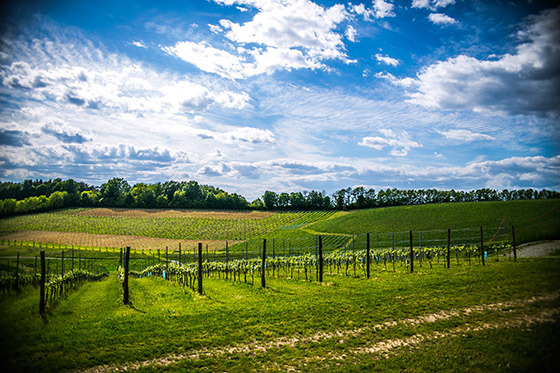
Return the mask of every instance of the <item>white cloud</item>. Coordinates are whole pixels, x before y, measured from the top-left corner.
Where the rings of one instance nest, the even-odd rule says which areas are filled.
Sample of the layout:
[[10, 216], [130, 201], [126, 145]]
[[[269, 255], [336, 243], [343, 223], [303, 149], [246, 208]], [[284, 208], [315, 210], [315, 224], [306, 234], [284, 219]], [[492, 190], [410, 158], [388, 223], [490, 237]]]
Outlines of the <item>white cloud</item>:
[[441, 13], [430, 13], [428, 17], [431, 22], [438, 25], [448, 25], [457, 23], [457, 21], [453, 18]]
[[230, 130], [222, 131], [199, 130], [198, 135], [203, 138], [211, 138], [223, 144], [246, 143], [258, 144], [259, 143], [267, 143], [272, 144], [276, 142], [274, 134], [269, 130], [264, 130], [248, 127], [242, 127]]
[[379, 72], [374, 75], [375, 77], [380, 79], [384, 79], [388, 81], [392, 84], [396, 86], [406, 87], [405, 88], [414, 86], [416, 84], [416, 80], [412, 78], [407, 77], [409, 78], [398, 79], [397, 77], [390, 73]]
[[[218, 3], [230, 6], [236, 4], [252, 7], [258, 11], [252, 19], [244, 23], [236, 23], [227, 19], [220, 20], [220, 26], [214, 25], [209, 26], [212, 32], [223, 35], [233, 44], [231, 51], [217, 49], [204, 42], [198, 43], [187, 41], [179, 42], [172, 46], [162, 47], [164, 51], [194, 65], [204, 71], [217, 74], [230, 79], [239, 79], [262, 74], [271, 74], [279, 70], [327, 68], [322, 61], [333, 59], [341, 60], [346, 63], [354, 63], [346, 56], [343, 40], [343, 34], [337, 31], [338, 26], [348, 16], [345, 7], [339, 4], [326, 8], [307, 0], [214, 0]], [[349, 40], [353, 40], [357, 31], [349, 26], [346, 30], [346, 35]]]
[[135, 46], [141, 48], [145, 48], [143, 49], [147, 48], [147, 47], [143, 41], [132, 41], [132, 43], [131, 44]]
[[353, 5], [349, 5], [349, 11], [356, 14], [361, 15], [365, 21], [373, 22], [376, 19], [384, 18], [389, 17], [394, 17], [395, 13], [393, 11], [395, 5], [390, 2], [382, 0], [372, 0], [372, 8], [366, 8], [364, 4]]
[[394, 156], [406, 156], [411, 149], [423, 147], [416, 142], [411, 140], [409, 135], [406, 131], [402, 131], [399, 135], [395, 134], [391, 129], [383, 129], [379, 131], [386, 137], [374, 136], [370, 136], [362, 138], [358, 145], [369, 147], [377, 150], [381, 150], [387, 146], [392, 148], [390, 154]]
[[413, 0], [412, 3], [412, 8], [426, 8], [431, 10], [435, 10], [441, 7], [445, 7], [451, 4], [455, 4], [455, 0]]
[[4, 65], [0, 72], [0, 84], [12, 94], [18, 94], [40, 101], [53, 101], [62, 105], [67, 105], [74, 110], [100, 110], [112, 112], [158, 113], [168, 115], [179, 113], [203, 111], [214, 105], [230, 108], [242, 109], [248, 107], [250, 98], [246, 93], [228, 91], [212, 85], [205, 86], [191, 81], [180, 75], [162, 73], [121, 55], [106, 53], [94, 47], [91, 43], [81, 40], [64, 40], [45, 37], [41, 39], [35, 39], [32, 43], [18, 42], [18, 50], [13, 49], [12, 62]]
[[400, 61], [394, 58], [387, 56], [382, 55], [380, 54], [376, 54], [375, 56], [377, 60], [378, 61], [391, 66], [396, 67], [399, 65]]
[[395, 13], [393, 12], [394, 6], [391, 2], [386, 1], [382, 0], [374, 0], [373, 2], [373, 6], [375, 17], [377, 18], [394, 17]]
[[355, 39], [358, 33], [356, 29], [350, 25], [349, 25], [346, 30], [345, 36], [346, 36], [349, 41], [354, 42], [357, 40]]
[[174, 47], [162, 47], [162, 50], [172, 55], [174, 55], [187, 62], [191, 63], [203, 71], [214, 73], [226, 78], [235, 79], [242, 78], [245, 67], [243, 62], [238, 56], [222, 50], [211, 47], [205, 42], [198, 43], [186, 41], [176, 43]]
[[456, 129], [458, 130], [440, 131], [437, 132], [441, 134], [447, 138], [447, 139], [463, 141], [464, 142], [482, 141], [489, 140], [495, 140], [495, 138], [491, 136], [484, 134], [480, 133], [476, 133], [468, 130]]
[[416, 91], [411, 93], [408, 101], [428, 108], [469, 109], [479, 112], [534, 113], [541, 115], [558, 115], [560, 108], [560, 72], [558, 68], [560, 61], [560, 25], [557, 21], [560, 17], [560, 7], [529, 18], [529, 22], [518, 34], [524, 41], [516, 47], [516, 54], [506, 54], [495, 60], [481, 60], [463, 55], [445, 60], [423, 68], [415, 80]]

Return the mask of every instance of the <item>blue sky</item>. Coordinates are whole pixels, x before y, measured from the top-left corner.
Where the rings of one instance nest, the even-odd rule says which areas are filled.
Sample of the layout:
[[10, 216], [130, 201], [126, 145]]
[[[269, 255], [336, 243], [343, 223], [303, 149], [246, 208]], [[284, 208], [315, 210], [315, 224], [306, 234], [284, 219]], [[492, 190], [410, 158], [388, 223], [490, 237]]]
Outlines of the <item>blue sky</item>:
[[176, 180], [195, 180], [241, 194], [251, 200], [268, 190], [287, 192], [313, 189], [330, 193], [345, 187], [469, 189], [482, 188], [560, 188], [560, 8], [548, 8], [549, 2], [433, 0], [382, 1], [238, 0], [137, 1], [21, 1], [2, 5], [0, 44], [0, 180], [19, 181], [28, 178], [70, 178], [98, 185], [113, 177], [123, 177], [131, 183]]

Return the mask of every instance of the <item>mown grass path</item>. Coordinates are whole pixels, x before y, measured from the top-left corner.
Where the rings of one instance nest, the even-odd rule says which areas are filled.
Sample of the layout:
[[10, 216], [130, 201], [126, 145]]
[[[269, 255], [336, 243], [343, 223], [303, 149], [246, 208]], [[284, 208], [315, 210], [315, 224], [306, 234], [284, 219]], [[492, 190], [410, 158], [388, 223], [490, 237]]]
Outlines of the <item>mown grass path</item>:
[[[398, 355], [397, 349], [407, 346], [412, 346], [441, 339], [458, 337], [487, 330], [521, 327], [545, 323], [554, 323], [560, 313], [560, 307], [531, 309], [535, 306], [560, 298], [560, 293], [552, 293], [539, 296], [511, 301], [477, 305], [419, 316], [415, 318], [401, 319], [355, 329], [343, 329], [316, 333], [306, 337], [296, 336], [280, 338], [263, 343], [256, 341], [249, 343], [230, 346], [192, 350], [185, 354], [177, 354], [144, 361], [133, 362], [118, 366], [102, 365], [82, 371], [87, 373], [129, 370], [138, 370], [144, 368], [167, 367], [189, 361], [204, 359], [237, 359], [241, 356], [251, 356], [274, 353], [271, 351], [289, 348], [296, 348], [304, 352], [304, 365], [310, 362], [321, 363], [327, 368], [327, 362], [353, 359], [357, 355], [369, 355], [373, 358], [388, 357], [391, 353]], [[340, 344], [339, 352], [335, 349], [326, 354], [312, 355], [306, 352], [311, 344], [330, 343]], [[385, 338], [392, 329], [401, 329], [414, 326], [419, 332], [414, 331], [413, 335], [400, 338]], [[277, 362], [273, 368], [284, 371], [300, 370], [303, 364], [285, 363], [281, 365]], [[367, 339], [370, 335], [372, 339], [359, 346], [344, 348], [345, 343], [351, 345], [352, 340]], [[433, 328], [437, 330], [421, 331]], [[493, 321], [483, 321], [489, 318]]]

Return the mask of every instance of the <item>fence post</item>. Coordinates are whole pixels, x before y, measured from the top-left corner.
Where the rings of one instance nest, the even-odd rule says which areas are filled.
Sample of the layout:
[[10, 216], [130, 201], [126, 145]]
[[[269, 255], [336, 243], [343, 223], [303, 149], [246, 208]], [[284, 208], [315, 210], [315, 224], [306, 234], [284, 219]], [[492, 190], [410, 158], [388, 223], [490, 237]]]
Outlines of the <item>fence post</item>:
[[451, 231], [448, 227], [447, 238], [447, 267], [449, 270], [450, 266], [450, 245], [451, 235]]
[[228, 242], [226, 239], [226, 265], [225, 272], [226, 281], [228, 278], [228, 274], [229, 270], [228, 266], [229, 262], [229, 251]]
[[16, 268], [16, 276], [14, 285], [14, 289], [17, 290], [19, 289], [19, 255], [20, 257], [19, 253], [17, 253]]
[[410, 272], [413, 273], [414, 267], [414, 262], [413, 243], [413, 235], [412, 231], [409, 231], [410, 250]]
[[61, 255], [62, 255], [61, 262], [62, 260], [61, 267], [61, 273], [63, 277], [64, 275], [64, 251], [63, 249]]
[[126, 248], [124, 266], [124, 271], [123, 292], [123, 303], [128, 305], [129, 301], [129, 286], [128, 282], [129, 268], [130, 248], [128, 245]]
[[202, 243], [198, 243], [198, 292], [201, 296], [203, 294], [202, 279]]
[[168, 279], [169, 275], [168, 277], [169, 270], [168, 272], [168, 263], [169, 265], [168, 258], [168, 246], [166, 246], [165, 254], [166, 266], [166, 274], [165, 278]]
[[[319, 237], [315, 236], [315, 257], [316, 261], [318, 257], [318, 238]], [[319, 279], [319, 267], [317, 262], [316, 269], [316, 281], [320, 280]]]
[[266, 258], [266, 239], [263, 239], [262, 261], [261, 272], [261, 285], [264, 289], [266, 286], [265, 274]]
[[516, 248], [515, 233], [514, 227], [513, 224], [511, 229], [512, 231], [512, 243], [513, 247], [514, 261], [515, 262], [517, 258]]
[[40, 289], [40, 312], [42, 315], [45, 311], [45, 292], [46, 274], [45, 253], [44, 249], [40, 252], [41, 268]]
[[322, 244], [322, 238], [321, 234], [318, 238], [318, 249], [319, 257], [318, 261], [319, 267], [319, 282], [322, 282], [323, 280], [323, 263]]
[[369, 280], [370, 276], [370, 233], [367, 233], [366, 238], [366, 276]]
[[485, 263], [484, 253], [483, 238], [483, 228], [481, 225], [480, 230], [480, 242], [481, 258], [482, 264], [484, 267]]

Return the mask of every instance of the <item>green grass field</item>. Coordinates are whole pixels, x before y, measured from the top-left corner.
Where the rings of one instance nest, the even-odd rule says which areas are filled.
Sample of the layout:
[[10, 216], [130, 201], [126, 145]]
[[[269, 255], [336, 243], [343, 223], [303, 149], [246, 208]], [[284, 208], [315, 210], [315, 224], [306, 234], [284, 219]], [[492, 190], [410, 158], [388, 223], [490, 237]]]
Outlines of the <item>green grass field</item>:
[[411, 231], [443, 231], [449, 228], [453, 230], [471, 230], [475, 231], [480, 227], [491, 234], [495, 233], [500, 226], [507, 235], [513, 224], [516, 228], [518, 242], [527, 242], [545, 239], [559, 238], [560, 232], [560, 200], [549, 200], [462, 203], [453, 203], [411, 206], [404, 206], [341, 212], [331, 218], [309, 225], [308, 229], [319, 232], [346, 234], [358, 234], [366, 232], [378, 233]]
[[[223, 212], [218, 220], [205, 217], [126, 217], [83, 215], [94, 210], [74, 209], [0, 220], [0, 235], [35, 230], [88, 233], [88, 244], [72, 246], [50, 243], [2, 241], [0, 248], [0, 281], [8, 268], [13, 272], [17, 254], [26, 273], [33, 273], [38, 252], [45, 249], [50, 272], [61, 272], [61, 253], [65, 250], [65, 272], [72, 266], [71, 254], [74, 247], [74, 266], [94, 271], [111, 271], [109, 276], [99, 281], [83, 283], [48, 305], [46, 315], [39, 315], [39, 290], [31, 285], [0, 295], [0, 358], [6, 371], [107, 371], [122, 370], [161, 371], [475, 371], [555, 371], [558, 359], [560, 320], [560, 256], [513, 261], [506, 251], [490, 255], [484, 267], [476, 257], [453, 257], [451, 268], [445, 268], [445, 260], [439, 257], [415, 263], [415, 272], [410, 274], [406, 258], [398, 259], [394, 268], [391, 262], [372, 262], [372, 277], [366, 280], [361, 267], [354, 277], [352, 269], [326, 266], [324, 282], [306, 281], [300, 270], [280, 272], [282, 278], [267, 276], [267, 289], [260, 288], [258, 277], [254, 285], [205, 276], [203, 296], [159, 277], [130, 278], [131, 304], [123, 305], [121, 283], [115, 275], [121, 250], [95, 246], [95, 234], [180, 237], [203, 239], [237, 236], [249, 239], [229, 246], [230, 253], [243, 257], [243, 250], [249, 249], [250, 256], [258, 256], [263, 237], [268, 239], [267, 253], [271, 256], [273, 246], [277, 255], [313, 252], [317, 234], [321, 234], [328, 250], [364, 250], [366, 232], [370, 232], [372, 249], [408, 247], [408, 230], [414, 231], [414, 247], [444, 246], [448, 227], [452, 229], [452, 244], [460, 245], [480, 242], [479, 226], [484, 228], [484, 244], [511, 241], [511, 225], [515, 225], [517, 242], [560, 238], [560, 200], [427, 205], [344, 212], [305, 212], [272, 214], [253, 219]], [[151, 250], [133, 250], [132, 269], [139, 270], [157, 262], [157, 248]], [[181, 256], [175, 248], [169, 252], [171, 261], [194, 259], [192, 248], [184, 246]], [[219, 260], [225, 260], [224, 249], [219, 249]]]
[[87, 283], [52, 304], [43, 318], [38, 313], [38, 290], [30, 287], [18, 295], [0, 297], [1, 354], [4, 367], [10, 371], [58, 371], [79, 370], [106, 365], [112, 368], [139, 368], [145, 363], [143, 370], [196, 371], [328, 370], [349, 371], [394, 370], [517, 371], [555, 368], [560, 306], [560, 258], [543, 258], [489, 263], [485, 266], [461, 264], [448, 269], [441, 266], [419, 268], [415, 273], [385, 271], [379, 266], [375, 268], [371, 280], [327, 274], [323, 284], [292, 279], [268, 279], [266, 288], [216, 279], [205, 279], [203, 297], [161, 278], [130, 279], [132, 305], [123, 305], [120, 283], [113, 275], [98, 282]]

